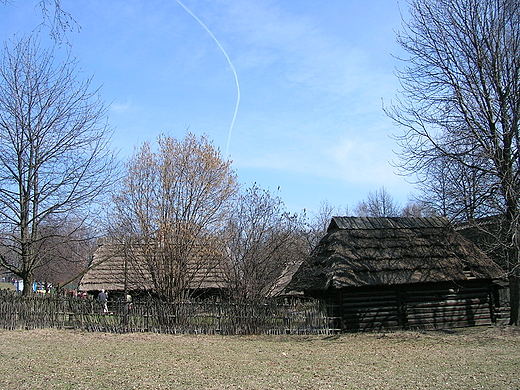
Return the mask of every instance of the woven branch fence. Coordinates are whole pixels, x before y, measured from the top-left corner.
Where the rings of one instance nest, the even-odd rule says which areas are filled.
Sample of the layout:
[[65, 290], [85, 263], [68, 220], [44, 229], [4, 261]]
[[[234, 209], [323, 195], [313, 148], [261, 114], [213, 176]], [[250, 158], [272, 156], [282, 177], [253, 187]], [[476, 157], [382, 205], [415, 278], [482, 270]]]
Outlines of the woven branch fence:
[[282, 304], [274, 301], [252, 304], [206, 301], [173, 304], [151, 299], [131, 303], [115, 301], [108, 301], [108, 312], [104, 314], [102, 305], [93, 298], [65, 297], [51, 294], [26, 296], [6, 291], [0, 291], [0, 328], [11, 329], [63, 328], [93, 331], [126, 333], [131, 332], [148, 332], [186, 334], [223, 334], [227, 335], [246, 334], [328, 334], [334, 332], [329, 326], [333, 321], [327, 317], [322, 303], [314, 300]]

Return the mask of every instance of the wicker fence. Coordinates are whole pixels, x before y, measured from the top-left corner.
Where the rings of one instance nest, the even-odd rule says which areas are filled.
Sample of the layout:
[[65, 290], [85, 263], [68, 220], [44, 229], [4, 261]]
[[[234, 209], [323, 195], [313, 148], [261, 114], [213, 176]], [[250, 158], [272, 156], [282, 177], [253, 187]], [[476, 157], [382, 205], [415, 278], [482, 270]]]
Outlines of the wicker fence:
[[329, 326], [330, 320], [325, 314], [324, 306], [318, 301], [302, 301], [285, 304], [281, 304], [273, 301], [260, 304], [244, 304], [208, 301], [173, 304], [151, 299], [130, 303], [114, 301], [108, 303], [108, 312], [104, 313], [101, 305], [94, 299], [49, 295], [24, 297], [16, 293], [1, 291], [0, 296], [0, 328], [9, 329], [60, 328], [80, 329], [90, 331], [117, 332], [148, 332], [194, 334], [328, 334], [332, 331]]

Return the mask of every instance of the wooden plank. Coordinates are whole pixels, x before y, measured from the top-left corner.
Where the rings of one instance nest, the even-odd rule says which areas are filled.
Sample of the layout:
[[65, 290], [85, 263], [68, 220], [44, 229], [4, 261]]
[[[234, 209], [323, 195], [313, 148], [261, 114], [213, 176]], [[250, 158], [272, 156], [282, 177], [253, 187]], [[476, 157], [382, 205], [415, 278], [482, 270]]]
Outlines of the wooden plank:
[[491, 321], [487, 319], [468, 320], [462, 319], [461, 320], [447, 321], [446, 320], [440, 321], [434, 320], [430, 322], [425, 321], [411, 322], [409, 324], [409, 328], [413, 329], [414, 328], [444, 329], [457, 327], [478, 326], [491, 325]]
[[467, 296], [469, 297], [456, 297], [450, 296], [448, 297], [435, 297], [437, 298], [430, 297], [430, 299], [422, 299], [412, 300], [406, 299], [407, 305], [411, 307], [416, 306], [432, 304], [443, 305], [447, 305], [456, 304], [456, 302], [465, 302], [472, 303], [476, 302], [483, 303], [489, 303], [490, 301], [488, 296], [473, 297]]
[[489, 312], [485, 312], [480, 312], [470, 314], [462, 312], [455, 312], [439, 314], [431, 313], [416, 313], [408, 316], [408, 321], [410, 322], [414, 320], [422, 319], [427, 318], [445, 319], [452, 318], [487, 318], [491, 320], [491, 316]]
[[473, 295], [471, 296], [480, 295], [489, 295], [490, 291], [488, 289], [478, 288], [465, 288], [457, 291], [456, 289], [419, 290], [411, 291], [407, 289], [406, 294], [410, 297], [419, 297], [438, 296], [457, 295], [455, 296]]
[[469, 306], [478, 305], [484, 306], [489, 304], [489, 299], [470, 299], [472, 300], [466, 299], [468, 300], [460, 300], [438, 301], [434, 301], [415, 303], [410, 304], [408, 301], [407, 308], [411, 310], [416, 309], [434, 307], [444, 308], [449, 307]]
[[491, 318], [491, 313], [489, 310], [469, 311], [459, 310], [461, 311], [437, 312], [433, 311], [427, 312], [423, 312], [407, 313], [407, 320], [414, 318], [421, 318], [432, 317], [445, 318], [457, 316], [472, 317], [481, 316], [483, 315]]
[[490, 311], [490, 307], [488, 303], [484, 302], [484, 303], [463, 304], [457, 305], [447, 305], [443, 306], [439, 305], [427, 305], [411, 307], [408, 307], [407, 310], [408, 313], [420, 312], [432, 312], [430, 311], [443, 312], [449, 311], [478, 310], [482, 309]]
[[354, 310], [346, 308], [343, 311], [340, 315], [344, 317], [353, 316], [382, 315], [386, 315], [390, 314], [397, 315], [398, 312], [397, 307], [389, 308], [374, 308], [370, 307], [368, 308], [358, 309]]
[[397, 307], [397, 302], [395, 298], [394, 300], [390, 301], [390, 300], [383, 301], [383, 300], [379, 301], [375, 301], [365, 302], [361, 301], [355, 302], [346, 302], [341, 306], [344, 308], [349, 307], [353, 308], [374, 307]]
[[489, 296], [489, 291], [477, 289], [474, 290], [461, 291], [455, 292], [457, 291], [427, 291], [413, 292], [407, 291], [406, 294], [410, 299], [418, 299], [432, 297], [444, 297], [455, 296], [459, 297], [469, 296], [475, 297], [476, 296]]

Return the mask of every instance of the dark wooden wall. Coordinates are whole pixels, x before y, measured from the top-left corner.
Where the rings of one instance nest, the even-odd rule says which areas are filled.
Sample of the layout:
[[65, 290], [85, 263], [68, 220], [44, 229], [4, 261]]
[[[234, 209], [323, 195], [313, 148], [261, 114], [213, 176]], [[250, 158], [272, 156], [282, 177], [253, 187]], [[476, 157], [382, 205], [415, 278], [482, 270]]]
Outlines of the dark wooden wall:
[[318, 294], [318, 297], [325, 300], [332, 323], [332, 327], [339, 331], [345, 331], [349, 332], [406, 329], [436, 329], [484, 325], [488, 325], [505, 322], [503, 305], [499, 302], [497, 287], [489, 281], [470, 281], [462, 283], [440, 283], [354, 288], [348, 288], [337, 290], [332, 289], [323, 294]]

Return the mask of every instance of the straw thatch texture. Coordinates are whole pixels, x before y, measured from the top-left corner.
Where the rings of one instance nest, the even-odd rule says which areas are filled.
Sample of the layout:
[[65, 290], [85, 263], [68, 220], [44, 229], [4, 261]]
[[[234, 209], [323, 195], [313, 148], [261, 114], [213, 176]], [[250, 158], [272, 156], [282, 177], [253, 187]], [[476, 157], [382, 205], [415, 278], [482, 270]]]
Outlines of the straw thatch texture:
[[[138, 246], [130, 247], [115, 243], [106, 243], [99, 246], [94, 255], [91, 267], [82, 278], [79, 285], [79, 290], [86, 291], [98, 291], [102, 289], [112, 291], [153, 291], [154, 287], [152, 277], [148, 267], [150, 266], [143, 253], [144, 249]], [[189, 282], [188, 288], [193, 290], [202, 289], [218, 289], [227, 287], [223, 263], [217, 251], [210, 247], [200, 247], [189, 259], [185, 277]]]
[[446, 219], [442, 218], [373, 218], [333, 217], [327, 234], [320, 242], [307, 261], [303, 262], [288, 285], [287, 290], [304, 291], [316, 291], [334, 288], [393, 285], [486, 279], [505, 278], [505, 272], [474, 245], [455, 232]]
[[270, 298], [276, 297], [287, 296], [297, 297], [303, 295], [302, 291], [288, 291], [287, 288], [291, 281], [293, 276], [297, 271], [303, 262], [301, 260], [297, 261], [293, 261], [288, 263], [282, 271], [278, 278], [275, 281], [269, 288], [265, 295]]

